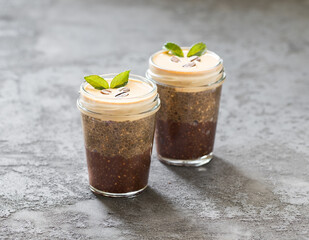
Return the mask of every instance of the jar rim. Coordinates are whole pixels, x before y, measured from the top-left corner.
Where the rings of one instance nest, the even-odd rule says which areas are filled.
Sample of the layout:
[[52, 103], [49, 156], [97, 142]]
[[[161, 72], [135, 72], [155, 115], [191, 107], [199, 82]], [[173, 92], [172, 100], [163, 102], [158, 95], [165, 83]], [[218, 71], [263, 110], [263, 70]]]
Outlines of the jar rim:
[[146, 75], [147, 78], [153, 81], [158, 85], [168, 86], [168, 87], [181, 89], [181, 88], [185, 89], [186, 88], [197, 88], [210, 87], [216, 85], [221, 84], [225, 81], [226, 77], [226, 74], [223, 67], [219, 74], [223, 74], [221, 76], [217, 81], [209, 83], [204, 85], [194, 86], [181, 86], [168, 84], [153, 80], [152, 75], [150, 69], [147, 70], [145, 75]]
[[[156, 102], [155, 106], [150, 109], [146, 111], [141, 112], [134, 114], [122, 114], [118, 116], [120, 116], [124, 118], [128, 117], [132, 117], [141, 115], [153, 112], [153, 111], [157, 112], [159, 110], [161, 103], [161, 101], [158, 94], [157, 94], [153, 102]], [[118, 115], [116, 115], [110, 114], [106, 114], [98, 112], [93, 111], [86, 108], [81, 104], [80, 99], [77, 99], [77, 105], [78, 109], [82, 110], [85, 112], [87, 112], [96, 115], [101, 115], [107, 117], [114, 117]]]

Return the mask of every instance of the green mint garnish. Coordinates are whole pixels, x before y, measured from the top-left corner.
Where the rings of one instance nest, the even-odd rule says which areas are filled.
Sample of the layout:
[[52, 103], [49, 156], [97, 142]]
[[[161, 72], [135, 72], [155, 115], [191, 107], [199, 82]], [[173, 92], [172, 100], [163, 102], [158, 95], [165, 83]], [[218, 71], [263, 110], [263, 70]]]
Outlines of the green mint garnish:
[[84, 77], [85, 80], [92, 86], [96, 89], [100, 90], [104, 89], [113, 88], [117, 88], [125, 86], [128, 82], [130, 70], [129, 70], [119, 74], [114, 77], [109, 86], [108, 82], [103, 78], [97, 75], [92, 75]]
[[104, 89], [108, 89], [109, 87], [109, 85], [107, 81], [103, 78], [97, 75], [89, 75], [91, 76], [87, 76], [83, 78], [92, 86], [96, 89], [100, 90]]
[[187, 55], [187, 57], [196, 56], [200, 56], [204, 54], [206, 52], [207, 48], [205, 43], [201, 42], [199, 43], [198, 43], [192, 46], [189, 51]]
[[164, 46], [164, 48], [171, 52], [172, 54], [177, 56], [180, 57], [184, 57], [183, 51], [182, 50], [177, 44], [169, 42], [170, 43], [166, 43]]
[[125, 86], [128, 82], [130, 70], [123, 72], [119, 74], [114, 77], [110, 84], [110, 88], [117, 88]]

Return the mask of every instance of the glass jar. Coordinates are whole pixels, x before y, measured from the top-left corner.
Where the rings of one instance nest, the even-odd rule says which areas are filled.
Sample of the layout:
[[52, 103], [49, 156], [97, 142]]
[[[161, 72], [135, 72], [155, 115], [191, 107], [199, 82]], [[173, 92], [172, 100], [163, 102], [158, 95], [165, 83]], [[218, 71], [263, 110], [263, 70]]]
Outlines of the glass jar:
[[156, 122], [156, 145], [159, 160], [167, 164], [181, 166], [200, 166], [209, 162], [212, 158], [218, 115], [221, 91], [225, 76], [222, 59], [217, 55], [210, 51], [206, 52], [217, 59], [218, 63], [214, 66], [208, 69], [201, 71], [184, 71], [184, 72], [167, 69], [154, 63], [153, 57], [164, 51], [160, 51], [151, 56], [149, 60], [149, 68], [146, 74], [147, 78], [156, 82], [161, 101], [161, 108], [158, 114]]
[[[80, 86], [80, 95], [77, 101], [77, 106], [81, 113], [89, 177], [90, 189], [95, 193], [111, 197], [131, 197], [141, 192], [147, 187], [151, 157], [155, 124], [155, 116], [160, 107], [160, 101], [157, 92], [157, 87], [153, 82], [140, 76], [130, 74], [130, 80], [140, 81], [149, 85], [151, 89], [146, 94], [136, 97], [130, 97], [109, 99], [105, 99], [103, 95], [99, 97], [86, 90], [86, 86], [89, 85], [86, 81]], [[111, 79], [118, 74], [106, 74], [100, 76], [106, 79]]]

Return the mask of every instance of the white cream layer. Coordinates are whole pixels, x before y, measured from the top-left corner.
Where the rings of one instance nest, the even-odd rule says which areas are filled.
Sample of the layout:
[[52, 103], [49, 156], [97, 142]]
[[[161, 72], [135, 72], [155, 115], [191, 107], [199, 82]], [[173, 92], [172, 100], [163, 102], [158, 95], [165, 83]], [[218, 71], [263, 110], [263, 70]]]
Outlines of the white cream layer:
[[[125, 87], [129, 88], [128, 96], [122, 97], [115, 97], [116, 94], [120, 93], [119, 89], [107, 89], [112, 92], [107, 95], [101, 93], [101, 90], [94, 89], [91, 85], [85, 82], [81, 85], [80, 92], [80, 97], [78, 101], [78, 107], [83, 113], [93, 117], [98, 118], [105, 120], [121, 121], [132, 120], [136, 120], [145, 117], [147, 113], [152, 114], [151, 110], [155, 108], [158, 104], [157, 95], [157, 91], [156, 86], [152, 83], [142, 81], [138, 79], [130, 78], [127, 85]], [[111, 79], [104, 78], [110, 83]]]
[[[190, 60], [194, 57], [187, 57], [188, 49], [183, 49], [184, 57], [179, 57], [175, 56], [179, 61], [180, 62], [175, 62], [171, 60], [173, 55], [170, 54], [166, 51], [162, 51], [154, 55], [152, 60], [154, 64], [163, 69], [176, 72], [178, 73], [185, 72], [194, 72], [205, 71], [213, 68], [218, 64], [220, 60], [219, 56], [209, 51], [199, 57], [200, 61], [192, 61]], [[185, 65], [192, 62], [194, 62], [196, 66], [190, 67], [184, 67], [184, 64]]]
[[[201, 88], [199, 87], [210, 85], [216, 82], [225, 77], [223, 69], [223, 62], [221, 58], [216, 54], [214, 52], [208, 51], [203, 55], [200, 58], [201, 61], [193, 61], [197, 65], [193, 67], [183, 67], [183, 65], [190, 63], [191, 58], [186, 57], [187, 54], [189, 50], [188, 48], [183, 48], [184, 55], [185, 57], [176, 57], [181, 61], [177, 62], [173, 62], [171, 59], [173, 55], [170, 54], [166, 51], [160, 51], [151, 56], [149, 60], [149, 68], [147, 72], [147, 77], [152, 79], [159, 83], [177, 87], [190, 88]], [[183, 91], [198, 91], [198, 89], [188, 89]]]

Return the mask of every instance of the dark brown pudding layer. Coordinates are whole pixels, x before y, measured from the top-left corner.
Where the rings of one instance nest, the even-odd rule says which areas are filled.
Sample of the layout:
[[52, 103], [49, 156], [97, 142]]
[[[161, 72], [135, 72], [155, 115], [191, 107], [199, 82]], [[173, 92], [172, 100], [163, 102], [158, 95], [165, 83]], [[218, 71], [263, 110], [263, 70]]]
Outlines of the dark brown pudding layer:
[[146, 152], [127, 159], [119, 155], [120, 156], [109, 157], [104, 155], [97, 152], [92, 152], [86, 149], [89, 177], [89, 181], [91, 186], [97, 189], [105, 192], [114, 193], [123, 193], [135, 191], [139, 190], [147, 186], [151, 156], [151, 148], [146, 151]]
[[140, 190], [147, 185], [150, 163], [155, 121], [155, 114], [138, 120], [130, 121], [105, 121], [82, 114], [86, 150], [90, 185], [99, 190], [111, 193], [123, 193]]
[[186, 92], [173, 87], [158, 85], [158, 91], [160, 95], [161, 103], [161, 108], [158, 113], [156, 127], [156, 134], [157, 152], [163, 157], [173, 159], [185, 160], [196, 159], [212, 152], [214, 144], [219, 106], [221, 91], [221, 86], [203, 89], [203, 91], [193, 92]]
[[158, 120], [157, 123], [157, 130], [156, 138], [157, 148], [160, 155], [167, 158], [176, 159], [196, 159], [202, 156], [210, 154], [212, 152], [214, 143], [216, 128], [216, 122], [208, 122], [198, 123], [197, 121], [192, 124], [178, 122]]

